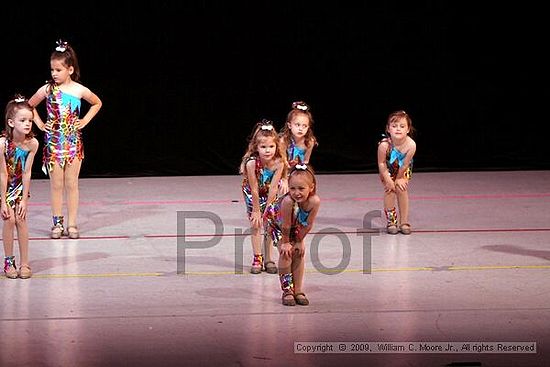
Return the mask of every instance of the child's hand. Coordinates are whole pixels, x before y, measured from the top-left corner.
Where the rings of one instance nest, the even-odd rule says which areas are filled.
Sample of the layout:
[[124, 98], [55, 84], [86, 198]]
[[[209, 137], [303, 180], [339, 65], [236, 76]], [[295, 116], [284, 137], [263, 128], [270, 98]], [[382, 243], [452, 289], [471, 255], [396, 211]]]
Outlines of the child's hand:
[[281, 196], [287, 193], [288, 191], [288, 180], [283, 178], [284, 179], [281, 179], [279, 184], [278, 195]]
[[261, 228], [262, 220], [262, 219], [261, 215], [259, 211], [253, 211], [250, 217], [251, 227], [256, 228]]
[[394, 181], [390, 179], [391, 180], [385, 180], [384, 183], [384, 191], [387, 193], [391, 193], [389, 192], [395, 191], [396, 186]]
[[27, 206], [26, 200], [22, 200], [17, 206], [16, 210], [16, 214], [18, 219], [23, 220], [26, 218]]
[[10, 213], [7, 204], [2, 204], [1, 207], [1, 214], [3, 219], [6, 220], [10, 218]]
[[291, 258], [293, 249], [293, 247], [291, 243], [287, 242], [280, 245], [279, 250], [280, 255], [281, 255], [284, 257]]
[[404, 178], [398, 178], [397, 180], [396, 178], [395, 186], [401, 191], [406, 191], [408, 186], [408, 179]]
[[74, 125], [76, 130], [80, 130], [84, 128], [87, 124], [88, 123], [86, 123], [80, 119], [77, 119]]

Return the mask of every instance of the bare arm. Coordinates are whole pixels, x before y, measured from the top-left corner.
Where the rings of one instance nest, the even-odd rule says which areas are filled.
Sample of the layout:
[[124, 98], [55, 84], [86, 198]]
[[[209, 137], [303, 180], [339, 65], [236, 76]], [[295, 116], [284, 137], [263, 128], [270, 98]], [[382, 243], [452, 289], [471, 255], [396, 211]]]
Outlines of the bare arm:
[[41, 131], [45, 131], [46, 125], [41, 118], [36, 108], [47, 96], [47, 91], [48, 85], [46, 84], [38, 89], [36, 93], [29, 99], [29, 103], [33, 108], [33, 121]]
[[33, 161], [39, 146], [39, 144], [36, 138], [34, 138], [29, 142], [30, 150], [25, 163], [25, 169], [22, 175], [22, 181], [23, 187], [21, 204], [19, 205], [17, 215], [18, 216], [23, 219], [26, 217], [27, 205], [27, 201], [29, 194], [32, 169]]
[[94, 117], [98, 113], [102, 106], [102, 102], [98, 96], [85, 87], [83, 87], [84, 89], [81, 97], [85, 100], [91, 105], [88, 111], [83, 118], [80, 118], [78, 128], [80, 129], [84, 128]]
[[258, 228], [261, 227], [260, 202], [259, 204], [259, 184], [255, 172], [256, 160], [252, 159], [246, 163], [245, 168], [245, 172], [248, 182], [250, 186], [252, 197], [252, 211], [250, 221], [251, 219], [251, 225]]
[[1, 200], [0, 205], [2, 218], [7, 219], [9, 218], [9, 211], [7, 205], [6, 197], [7, 185], [7, 177], [8, 179], [7, 171], [7, 167], [5, 159], [5, 138], [1, 136], [0, 141], [0, 196]]
[[385, 192], [390, 192], [395, 190], [395, 185], [391, 177], [389, 170], [387, 166], [386, 158], [387, 150], [389, 147], [389, 142], [383, 140], [378, 146], [377, 155], [378, 167], [380, 178], [383, 184]]
[[282, 223], [282, 227], [281, 229], [282, 233], [281, 244], [279, 247], [280, 254], [289, 258], [292, 254], [293, 247], [290, 241], [290, 232], [292, 224], [292, 218], [294, 201], [292, 199], [288, 194], [281, 202]]
[[304, 162], [302, 163], [308, 164], [310, 164], [309, 163], [311, 156], [314, 145], [315, 144], [311, 144], [306, 150], [304, 156]]
[[[278, 195], [281, 196], [288, 192], [288, 178], [286, 174], [283, 178], [282, 176], [280, 182], [279, 180]], [[280, 149], [282, 153], [283, 151], [285, 158], [286, 156], [285, 162], [288, 166], [287, 156], [286, 158], [287, 146], [285, 141], [286, 140], [282, 137], [279, 138], [280, 144]]]
[[270, 187], [267, 199], [267, 203], [266, 208], [267, 210], [267, 205], [268, 205], [274, 201], [279, 190], [279, 186], [282, 175], [283, 168], [283, 163], [279, 161], [277, 164], [277, 167], [275, 172], [271, 181]]
[[298, 232], [297, 237], [298, 241], [302, 241], [305, 237], [311, 230], [315, 221], [320, 205], [320, 199], [318, 195], [314, 195], [307, 199], [312, 207], [309, 212], [308, 221], [308, 225], [304, 227]]

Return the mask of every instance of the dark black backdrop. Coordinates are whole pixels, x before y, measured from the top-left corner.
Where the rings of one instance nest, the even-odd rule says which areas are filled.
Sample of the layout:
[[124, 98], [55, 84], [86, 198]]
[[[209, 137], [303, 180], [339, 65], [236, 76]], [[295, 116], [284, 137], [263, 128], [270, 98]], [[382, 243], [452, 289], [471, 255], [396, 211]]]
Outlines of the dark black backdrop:
[[[81, 177], [118, 176], [235, 174], [253, 123], [266, 116], [281, 126], [293, 100], [304, 100], [312, 106], [319, 145], [313, 153], [312, 162], [319, 172], [376, 172], [376, 144], [384, 128], [386, 116], [395, 109], [407, 109], [417, 129], [417, 152], [415, 170], [434, 171], [462, 170], [549, 169], [550, 161], [544, 154], [548, 111], [541, 96], [547, 95], [546, 66], [541, 54], [546, 43], [542, 10], [520, 4], [512, 5], [438, 1], [380, 2], [322, 5], [315, 2], [290, 1], [262, 2], [156, 1], [143, 6], [133, 2], [48, 4], [37, 6], [10, 3], [2, 6], [3, 69], [6, 80], [1, 96], [4, 102], [17, 91], [29, 96], [49, 77], [49, 55], [60, 36], [72, 43], [80, 59], [82, 82], [102, 98], [104, 107], [84, 132], [86, 158]], [[35, 163], [36, 177], [44, 177]]]

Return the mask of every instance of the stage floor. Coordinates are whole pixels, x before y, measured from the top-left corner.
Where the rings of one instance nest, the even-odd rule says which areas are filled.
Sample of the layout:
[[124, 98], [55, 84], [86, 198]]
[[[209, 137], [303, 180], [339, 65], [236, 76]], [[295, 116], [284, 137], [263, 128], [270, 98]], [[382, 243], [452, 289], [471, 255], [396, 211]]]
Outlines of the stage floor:
[[[550, 366], [550, 171], [487, 172], [415, 173], [410, 185], [412, 236], [386, 234], [382, 228], [382, 191], [377, 174], [318, 175], [318, 192], [322, 201], [317, 223], [307, 238], [308, 248], [304, 289], [312, 303], [308, 306], [282, 307], [278, 276], [270, 274], [250, 275], [249, 270], [252, 254], [243, 201], [238, 176], [111, 178], [80, 179], [80, 240], [48, 239], [51, 222], [48, 179], [32, 180], [29, 214], [31, 264], [34, 274], [29, 280], [0, 278], [3, 299], [0, 305], [1, 350], [0, 366], [483, 366]], [[471, 350], [458, 353], [399, 351], [398, 345], [418, 347], [420, 342], [471, 344]], [[536, 342], [536, 353], [487, 352], [501, 342]], [[347, 352], [299, 353], [303, 345], [334, 346], [346, 344]], [[361, 342], [355, 354], [348, 350], [358, 346], [348, 342]], [[386, 352], [378, 349], [384, 343]]]

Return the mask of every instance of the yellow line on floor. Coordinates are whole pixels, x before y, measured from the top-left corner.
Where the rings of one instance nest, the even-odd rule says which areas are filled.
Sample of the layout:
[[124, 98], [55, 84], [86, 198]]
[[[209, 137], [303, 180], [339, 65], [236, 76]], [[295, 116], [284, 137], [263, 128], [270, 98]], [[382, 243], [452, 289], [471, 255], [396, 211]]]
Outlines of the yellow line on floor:
[[448, 270], [487, 270], [508, 269], [550, 269], [550, 265], [497, 265], [495, 266], [450, 266]]

